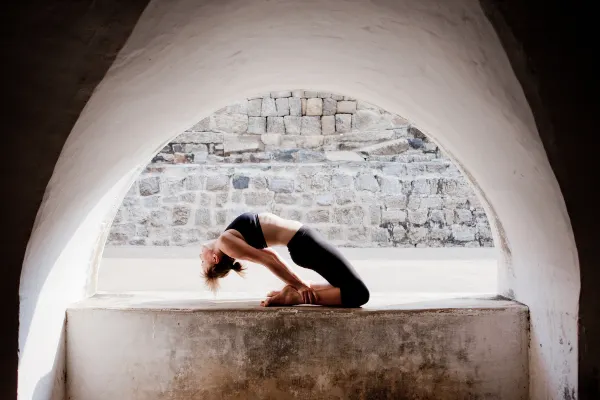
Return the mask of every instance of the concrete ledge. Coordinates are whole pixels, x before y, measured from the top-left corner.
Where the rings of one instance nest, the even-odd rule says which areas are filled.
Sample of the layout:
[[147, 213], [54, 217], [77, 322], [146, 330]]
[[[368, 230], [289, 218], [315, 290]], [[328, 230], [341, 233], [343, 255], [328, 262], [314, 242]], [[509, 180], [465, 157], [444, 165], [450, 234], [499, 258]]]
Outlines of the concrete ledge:
[[214, 302], [190, 298], [139, 296], [128, 294], [119, 296], [97, 296], [77, 304], [68, 310], [67, 355], [69, 398], [90, 400], [111, 398], [176, 399], [333, 399], [362, 398], [443, 399], [526, 399], [528, 391], [528, 311], [523, 305], [502, 299], [460, 299], [382, 304], [362, 309], [335, 309], [311, 306], [263, 309], [253, 301]]

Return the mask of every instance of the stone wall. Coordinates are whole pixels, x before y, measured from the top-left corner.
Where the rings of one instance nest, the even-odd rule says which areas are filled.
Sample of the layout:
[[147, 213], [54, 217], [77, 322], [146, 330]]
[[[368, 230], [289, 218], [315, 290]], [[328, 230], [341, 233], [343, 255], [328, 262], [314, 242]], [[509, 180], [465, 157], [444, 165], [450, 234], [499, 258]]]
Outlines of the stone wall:
[[239, 102], [220, 110], [177, 137], [155, 156], [128, 193], [113, 222], [108, 245], [186, 246], [217, 237], [234, 217], [245, 211], [268, 211], [284, 217], [302, 221], [316, 228], [337, 245], [352, 247], [468, 247], [493, 246], [490, 228], [484, 211], [469, 184], [447, 157], [416, 128], [402, 118], [360, 101], [327, 93], [295, 91], [276, 93]]

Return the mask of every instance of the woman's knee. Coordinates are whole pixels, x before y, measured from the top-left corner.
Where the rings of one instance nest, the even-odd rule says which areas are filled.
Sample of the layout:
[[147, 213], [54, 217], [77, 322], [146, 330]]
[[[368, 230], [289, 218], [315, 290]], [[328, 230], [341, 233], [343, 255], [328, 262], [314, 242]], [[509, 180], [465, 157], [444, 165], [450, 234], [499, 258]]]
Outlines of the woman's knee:
[[342, 304], [346, 307], [360, 307], [365, 304], [369, 301], [370, 295], [368, 288], [364, 285], [365, 284], [361, 282], [358, 284], [347, 287], [342, 290]]

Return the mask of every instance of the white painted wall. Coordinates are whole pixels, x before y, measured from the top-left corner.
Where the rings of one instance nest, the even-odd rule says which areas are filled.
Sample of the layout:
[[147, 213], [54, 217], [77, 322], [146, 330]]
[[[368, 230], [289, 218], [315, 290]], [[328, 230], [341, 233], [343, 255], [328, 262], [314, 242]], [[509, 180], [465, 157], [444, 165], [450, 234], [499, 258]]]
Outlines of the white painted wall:
[[484, 195], [491, 218], [497, 222], [496, 244], [503, 249], [500, 289], [531, 307], [531, 395], [533, 399], [559, 398], [565, 387], [577, 388], [577, 303], [579, 291], [578, 261], [574, 240], [562, 196], [535, 128], [530, 109], [494, 31], [475, 0], [385, 0], [352, 2], [340, 0], [283, 0], [179, 1], [156, 0], [149, 6], [109, 73], [91, 98], [64, 147], [37, 218], [24, 263], [21, 284], [19, 398], [50, 398], [57, 382], [44, 376], [59, 376], [61, 354], [58, 350], [66, 305], [85, 294], [86, 277], [91, 275], [101, 232], [137, 172], [164, 144], [195, 122], [238, 98], [286, 88], [310, 88], [354, 96], [410, 119], [439, 143], [463, 168]]

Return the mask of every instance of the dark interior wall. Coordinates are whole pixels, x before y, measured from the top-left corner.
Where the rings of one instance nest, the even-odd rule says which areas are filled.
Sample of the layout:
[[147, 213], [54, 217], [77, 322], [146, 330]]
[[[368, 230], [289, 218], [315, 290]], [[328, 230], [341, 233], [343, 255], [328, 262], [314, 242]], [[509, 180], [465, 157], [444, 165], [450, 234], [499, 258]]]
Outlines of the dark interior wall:
[[2, 276], [0, 280], [0, 299], [2, 320], [0, 332], [0, 399], [16, 398], [18, 333], [18, 291], [22, 261], [38, 208], [60, 152], [71, 129], [94, 89], [102, 79], [129, 35], [149, 0], [71, 0], [5, 2], [3, 13], [3, 58], [4, 82], [3, 145], [10, 149], [7, 164], [11, 166], [2, 170], [3, 192], [2, 196], [3, 212], [2, 224], [5, 228], [2, 240]]
[[[599, 101], [598, 82], [597, 44], [599, 37], [591, 8], [592, 1], [565, 1], [481, 0], [482, 6], [497, 31], [532, 109], [541, 138], [564, 197], [575, 237], [580, 265], [581, 289], [579, 308], [579, 399], [600, 399], [600, 264], [596, 251], [600, 238], [597, 197], [592, 193], [600, 180], [597, 160], [598, 147], [592, 144], [597, 141]], [[571, 399], [573, 394], [566, 391], [563, 398]]]
[[[132, 30], [149, 0], [39, 0], [14, 2], [4, 6], [3, 40], [5, 81], [3, 127], [8, 169], [3, 169], [3, 274], [0, 284], [2, 327], [0, 331], [0, 399], [15, 398], [18, 342], [18, 288], [22, 261], [38, 207], [60, 151], [72, 127], [94, 88], [99, 83]], [[580, 305], [579, 392], [581, 399], [600, 398], [598, 371], [600, 362], [600, 305], [595, 287], [600, 284], [600, 267], [595, 268], [594, 246], [600, 239], [600, 231], [594, 226], [598, 219], [590, 191], [597, 180], [593, 166], [597, 149], [591, 146], [597, 103], [593, 95], [598, 93], [591, 57], [594, 49], [592, 12], [577, 1], [480, 0], [503, 42], [532, 107], [541, 136], [564, 194], [576, 238], [581, 266], [582, 290]]]

